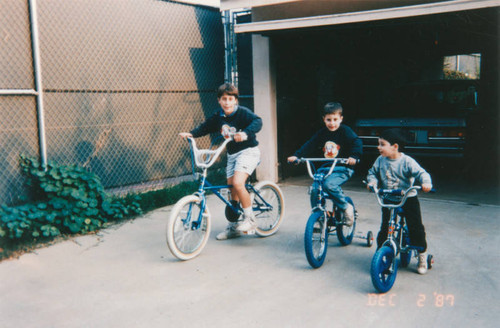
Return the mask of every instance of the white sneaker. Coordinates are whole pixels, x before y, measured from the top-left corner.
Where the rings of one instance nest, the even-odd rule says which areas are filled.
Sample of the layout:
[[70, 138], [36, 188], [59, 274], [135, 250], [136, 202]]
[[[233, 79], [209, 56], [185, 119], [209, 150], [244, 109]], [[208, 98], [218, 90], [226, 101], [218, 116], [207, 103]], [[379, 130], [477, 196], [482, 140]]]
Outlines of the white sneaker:
[[347, 203], [347, 206], [344, 212], [345, 222], [348, 227], [352, 226], [354, 222], [354, 210], [353, 206], [349, 203]]
[[417, 272], [420, 274], [424, 274], [426, 273], [428, 268], [427, 261], [427, 254], [426, 252], [424, 253], [419, 253], [418, 257], [418, 261]]
[[244, 219], [236, 228], [236, 230], [240, 232], [244, 232], [246, 234], [253, 234], [255, 233], [255, 229], [257, 226], [257, 224], [253, 216], [249, 216], [243, 215]]
[[216, 237], [217, 240], [225, 240], [240, 237], [241, 235], [241, 233], [237, 230], [236, 229], [238, 224], [236, 223], [238, 222], [229, 222], [229, 223], [225, 230], [219, 233]]

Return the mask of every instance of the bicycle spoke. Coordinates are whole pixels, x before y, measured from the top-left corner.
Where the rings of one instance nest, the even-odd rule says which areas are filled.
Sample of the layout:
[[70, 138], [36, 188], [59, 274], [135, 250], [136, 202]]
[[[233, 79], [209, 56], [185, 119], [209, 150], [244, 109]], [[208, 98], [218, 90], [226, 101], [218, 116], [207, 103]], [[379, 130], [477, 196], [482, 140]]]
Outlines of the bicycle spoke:
[[197, 249], [203, 241], [206, 231], [206, 227], [202, 226], [198, 226], [197, 220], [198, 220], [200, 213], [199, 205], [194, 203], [189, 203], [188, 205], [180, 210], [175, 220], [174, 227], [174, 241], [176, 246], [181, 252], [190, 253]]
[[[263, 228], [272, 228], [275, 223], [274, 219], [276, 216], [279, 209], [279, 200], [275, 192], [271, 189], [264, 189], [260, 191], [260, 195], [262, 199], [256, 195], [254, 202], [257, 206], [254, 206], [254, 212], [256, 219], [260, 221], [259, 225]], [[266, 203], [261, 200], [265, 199]]]

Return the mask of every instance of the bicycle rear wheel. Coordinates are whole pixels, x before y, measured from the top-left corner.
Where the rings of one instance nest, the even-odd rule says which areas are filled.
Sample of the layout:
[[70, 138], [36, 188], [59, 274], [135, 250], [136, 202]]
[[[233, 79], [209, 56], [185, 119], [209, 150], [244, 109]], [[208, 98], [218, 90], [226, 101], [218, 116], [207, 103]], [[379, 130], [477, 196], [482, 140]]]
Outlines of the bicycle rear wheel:
[[190, 195], [182, 198], [177, 202], [173, 208], [166, 226], [166, 238], [167, 244], [172, 254], [180, 260], [188, 260], [193, 258], [200, 254], [207, 242], [210, 234], [211, 225], [209, 212], [207, 207], [201, 215], [201, 201], [199, 197], [194, 195]]
[[314, 268], [320, 267], [323, 263], [326, 257], [328, 242], [328, 229], [327, 222], [325, 219], [324, 212], [320, 211], [315, 211], [310, 216], [307, 222], [304, 237], [304, 242], [306, 257], [310, 265]]
[[383, 246], [375, 253], [371, 263], [371, 267], [370, 271], [372, 282], [376, 290], [381, 293], [385, 293], [391, 289], [395, 281], [397, 273], [397, 265], [396, 260], [393, 249], [387, 246]]
[[258, 236], [265, 237], [272, 235], [277, 232], [284, 218], [284, 198], [281, 190], [275, 183], [268, 181], [263, 181], [254, 186], [255, 192], [251, 191], [252, 207], [257, 224], [256, 233]]
[[412, 250], [408, 250], [406, 251], [401, 251], [400, 254], [400, 265], [402, 268], [406, 268], [410, 264], [412, 255]]

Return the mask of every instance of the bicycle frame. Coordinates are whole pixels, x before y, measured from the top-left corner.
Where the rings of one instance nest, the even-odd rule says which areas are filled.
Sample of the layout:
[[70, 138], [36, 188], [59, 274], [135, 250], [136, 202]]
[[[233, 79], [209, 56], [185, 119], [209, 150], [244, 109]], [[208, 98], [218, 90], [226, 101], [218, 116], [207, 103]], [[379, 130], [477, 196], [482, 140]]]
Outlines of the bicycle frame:
[[[406, 202], [411, 191], [421, 189], [421, 186], [412, 186], [405, 190], [398, 189], [396, 190], [387, 189], [379, 190], [375, 185], [369, 185], [369, 190], [374, 191], [380, 206], [389, 210], [389, 217], [387, 237], [380, 247], [375, 253], [371, 262], [370, 274], [373, 285], [378, 292], [385, 293], [393, 287], [397, 274], [399, 266], [406, 267], [409, 265], [412, 256], [416, 256], [413, 250], [422, 251], [421, 247], [410, 246], [410, 243], [405, 214], [402, 208]], [[432, 268], [432, 255], [428, 255], [426, 260], [428, 268]], [[402, 197], [395, 199], [389, 196], [396, 196]], [[401, 260], [396, 260], [399, 255]], [[421, 259], [419, 258], [419, 264]]]
[[[352, 207], [353, 215], [353, 221], [349, 224], [343, 210], [339, 207], [334, 198], [329, 196], [323, 185], [324, 181], [334, 172], [336, 165], [340, 163], [345, 164], [349, 164], [349, 159], [345, 158], [299, 158], [294, 163], [306, 162], [308, 174], [313, 180], [313, 184], [310, 189], [310, 199], [312, 211], [307, 220], [304, 235], [304, 244], [306, 256], [309, 263], [313, 268], [317, 268], [321, 266], [325, 259], [328, 247], [328, 238], [332, 235], [336, 235], [340, 243], [344, 246], [350, 245], [354, 237], [356, 222], [358, 215], [351, 197], [345, 196], [346, 202]], [[372, 243], [372, 233], [368, 232], [367, 237], [356, 236], [356, 237], [366, 239], [369, 247]], [[313, 162], [322, 162], [326, 164], [317, 169]], [[331, 199], [332, 204], [326, 202]], [[330, 206], [332, 211], [333, 212], [329, 212]]]
[[[200, 184], [198, 190], [194, 193], [201, 199], [201, 210], [198, 218], [196, 222], [201, 222], [203, 214], [206, 208], [206, 191], [210, 191], [216, 195], [224, 204], [240, 215], [243, 213], [242, 209], [233, 205], [230, 201], [225, 198], [220, 191], [222, 189], [231, 189], [233, 185], [212, 185], [207, 179], [208, 168], [212, 166], [216, 161], [231, 138], [227, 138], [218, 148], [213, 150], [209, 149], [203, 149], [201, 150], [197, 148], [195, 140], [192, 138], [188, 138], [191, 150], [192, 168], [193, 176], [200, 179]], [[273, 208], [260, 194], [251, 184], [245, 184], [246, 189], [250, 192], [253, 192], [258, 199], [265, 205], [263, 206], [256, 207], [252, 210], [264, 209], [262, 210], [272, 210]], [[202, 173], [196, 172], [195, 165], [202, 170]]]
[[[181, 260], [189, 260], [199, 255], [204, 248], [211, 235], [212, 216], [209, 210], [209, 203], [206, 196], [207, 192], [213, 192], [226, 206], [225, 215], [229, 222], [228, 229], [235, 229], [243, 235], [256, 235], [260, 237], [269, 237], [277, 232], [284, 216], [284, 198], [279, 186], [270, 181], [260, 181], [254, 186], [245, 182], [246, 189], [250, 192], [251, 209], [254, 213], [255, 225], [252, 230], [244, 231], [239, 231], [239, 223], [235, 222], [243, 212], [238, 203], [226, 196], [222, 189], [235, 187], [229, 184], [213, 185], [207, 179], [207, 171], [217, 160], [227, 143], [231, 140], [231, 136], [226, 136], [226, 140], [217, 147], [212, 144], [209, 149], [197, 149], [195, 139], [188, 138], [191, 154], [193, 174], [199, 185], [197, 191], [178, 200], [173, 207], [167, 221], [165, 234], [167, 245], [172, 255]], [[238, 237], [240, 233], [228, 237], [226, 230], [215, 237], [220, 240]]]
[[[302, 162], [306, 162], [309, 176], [313, 179], [313, 184], [317, 182], [318, 188], [318, 197], [316, 200], [316, 205], [313, 209], [313, 211], [317, 209], [326, 212], [326, 210], [323, 206], [323, 200], [324, 198], [322, 182], [332, 173], [334, 169], [337, 164], [348, 164], [348, 158], [335, 158], [331, 159], [321, 158], [301, 158], [297, 160], [298, 163]], [[318, 171], [321, 169], [317, 169], [310, 163], [315, 162], [326, 162], [331, 161], [332, 163], [326, 174]]]
[[[412, 186], [405, 191], [398, 189], [393, 190], [391, 189], [379, 189], [375, 186], [371, 186], [370, 188], [376, 194], [378, 203], [382, 207], [391, 209], [390, 210], [387, 240], [381, 246], [388, 246], [392, 248], [396, 257], [401, 251], [406, 251], [409, 249], [420, 249], [417, 247], [411, 246], [403, 247], [403, 231], [406, 225], [404, 214], [402, 207], [405, 203], [411, 190], [420, 190], [421, 186]], [[383, 199], [383, 195], [390, 195], [403, 196], [399, 203], [386, 203]]]
[[390, 215], [388, 231], [387, 239], [382, 246], [387, 246], [391, 247], [394, 251], [395, 257], [399, 254], [402, 249], [402, 239], [403, 235], [402, 230], [405, 225], [403, 213], [402, 208], [390, 209]]

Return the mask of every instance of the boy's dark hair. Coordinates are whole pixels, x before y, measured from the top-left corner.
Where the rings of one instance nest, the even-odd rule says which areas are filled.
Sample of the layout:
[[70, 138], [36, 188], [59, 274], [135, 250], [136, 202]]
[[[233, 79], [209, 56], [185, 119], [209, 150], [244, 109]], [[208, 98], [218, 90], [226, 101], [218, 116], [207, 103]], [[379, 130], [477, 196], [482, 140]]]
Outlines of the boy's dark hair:
[[398, 144], [400, 150], [404, 149], [404, 148], [408, 142], [409, 138], [409, 137], [408, 133], [404, 130], [400, 128], [391, 128], [393, 129], [388, 129], [383, 131], [379, 137], [389, 142], [391, 145]]
[[233, 84], [229, 83], [225, 83], [220, 86], [219, 87], [217, 91], [217, 98], [221, 98], [224, 94], [231, 96], [234, 96], [237, 100], [239, 96], [239, 92], [238, 90]]
[[323, 113], [323, 117], [327, 115], [332, 114], [338, 113], [341, 117], [343, 114], [343, 110], [342, 105], [338, 102], [329, 102], [324, 106]]

